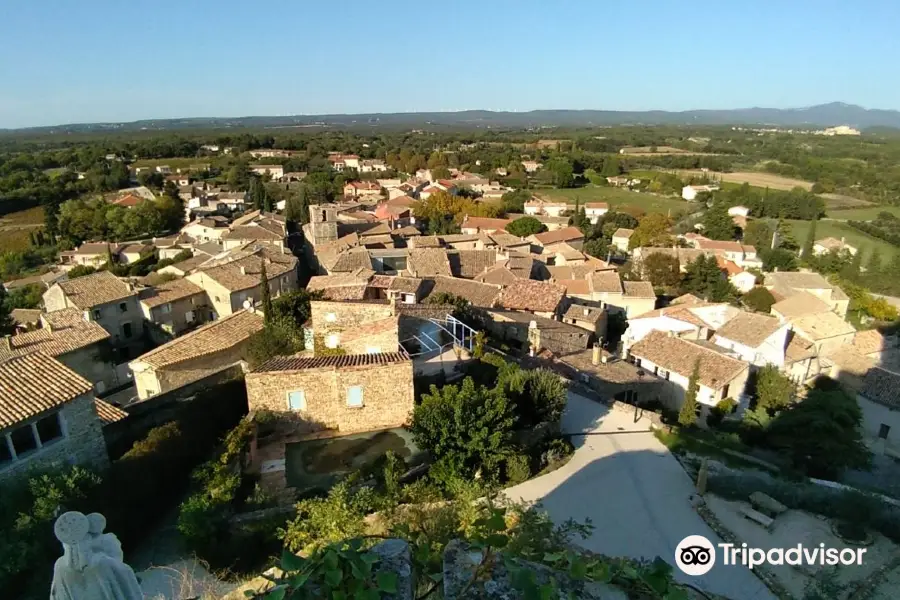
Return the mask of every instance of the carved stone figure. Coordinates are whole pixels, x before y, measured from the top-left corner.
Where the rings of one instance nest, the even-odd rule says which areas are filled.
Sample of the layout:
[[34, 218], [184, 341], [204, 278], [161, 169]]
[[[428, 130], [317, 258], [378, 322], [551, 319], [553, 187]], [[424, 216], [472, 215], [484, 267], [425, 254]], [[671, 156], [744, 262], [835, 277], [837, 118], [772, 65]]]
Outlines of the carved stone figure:
[[133, 570], [121, 560], [122, 554], [120, 545], [115, 535], [102, 533], [105, 526], [105, 518], [95, 512], [90, 519], [80, 512], [70, 511], [60, 516], [55, 523], [54, 530], [56, 536], [63, 546], [63, 556], [56, 561], [49, 600], [141, 600], [143, 595]]

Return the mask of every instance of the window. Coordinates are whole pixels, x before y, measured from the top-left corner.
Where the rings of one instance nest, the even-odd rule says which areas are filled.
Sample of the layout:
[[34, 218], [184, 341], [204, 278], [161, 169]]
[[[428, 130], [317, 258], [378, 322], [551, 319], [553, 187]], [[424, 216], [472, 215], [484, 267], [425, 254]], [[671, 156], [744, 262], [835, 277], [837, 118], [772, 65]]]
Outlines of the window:
[[93, 312], [93, 318], [96, 319], [100, 319], [101, 317], [101, 313], [100, 309], [94, 309]]
[[332, 312], [326, 313], [325, 318], [327, 322], [335, 322], [336, 320], [336, 314]]
[[56, 413], [39, 420], [36, 424], [38, 435], [42, 445], [45, 445], [53, 441], [62, 437], [62, 429], [59, 417], [59, 413]]
[[170, 303], [168, 303], [161, 306], [161, 313], [163, 314], [167, 314], [171, 313], [172, 309], [172, 307]]
[[131, 323], [125, 323], [122, 327], [123, 335], [126, 339], [130, 339], [132, 336], [132, 327]]
[[885, 424], [881, 424], [880, 427], [879, 431], [878, 436], [880, 439], [887, 439], [889, 434], [890, 428], [891, 427]]
[[20, 457], [26, 453], [37, 449], [37, 442], [30, 424], [13, 431], [10, 435], [11, 440], [17, 456]]
[[289, 410], [294, 411], [302, 411], [306, 410], [305, 392], [301, 390], [291, 391], [287, 393]]
[[188, 324], [193, 322], [195, 318], [194, 311], [187, 311], [185, 314], [185, 320]]
[[126, 313], [128, 310], [127, 304], [124, 302], [123, 302], [119, 304], [119, 308], [122, 313]]
[[363, 393], [362, 386], [350, 386], [347, 391], [347, 403], [348, 407], [363, 407]]
[[722, 389], [721, 399], [723, 399], [728, 398], [729, 386], [727, 383]]
[[339, 344], [339, 338], [337, 334], [331, 334], [326, 337], [325, 344], [327, 348], [332, 349], [337, 348]]

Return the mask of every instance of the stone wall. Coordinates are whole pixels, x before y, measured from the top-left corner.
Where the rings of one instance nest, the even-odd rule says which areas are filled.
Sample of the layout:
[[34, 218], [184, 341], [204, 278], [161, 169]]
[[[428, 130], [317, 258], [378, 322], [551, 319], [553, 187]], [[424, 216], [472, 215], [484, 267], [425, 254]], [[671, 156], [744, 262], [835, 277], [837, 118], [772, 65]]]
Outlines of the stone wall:
[[349, 340], [341, 340], [340, 347], [345, 350], [348, 354], [367, 354], [375, 352], [379, 353], [396, 352], [398, 348], [398, 327], [394, 327], [374, 334], [361, 336], [355, 339]]
[[389, 304], [357, 302], [311, 301], [311, 322], [314, 335], [326, 342], [330, 336], [336, 336], [338, 345], [349, 354], [366, 354], [368, 346], [381, 347], [381, 352], [391, 352], [396, 350], [397, 342], [397, 329], [353, 340], [344, 339], [350, 334], [367, 325], [394, 317], [394, 310]]
[[101, 342], [55, 357], [62, 363], [92, 383], [96, 392], [100, 393], [116, 388], [120, 383], [115, 371], [115, 367], [111, 360], [110, 350], [107, 342]]
[[101, 422], [97, 416], [94, 401], [93, 394], [85, 394], [63, 405], [60, 410], [65, 436], [23, 457], [0, 470], [0, 482], [35, 468], [46, 468], [66, 464], [79, 464], [101, 469], [109, 465], [109, 460], [103, 435]]
[[[249, 373], [246, 378], [249, 411], [264, 409], [280, 412], [288, 411], [288, 391], [304, 391], [306, 410], [299, 414], [307, 421], [308, 430], [331, 428], [347, 433], [384, 429], [404, 425], [408, 420], [414, 405], [413, 378], [413, 364], [411, 360], [392, 364], [336, 368], [332, 367], [298, 371]], [[362, 386], [363, 407], [347, 406], [348, 387]]]
[[[154, 369], [150, 368], [143, 370], [139, 368], [133, 369], [136, 390], [139, 398], [143, 400], [159, 394], [163, 394], [204, 379], [222, 371], [227, 370], [244, 360], [249, 340], [245, 340], [224, 351], [218, 352], [166, 367]], [[131, 364], [140, 363], [139, 359]]]

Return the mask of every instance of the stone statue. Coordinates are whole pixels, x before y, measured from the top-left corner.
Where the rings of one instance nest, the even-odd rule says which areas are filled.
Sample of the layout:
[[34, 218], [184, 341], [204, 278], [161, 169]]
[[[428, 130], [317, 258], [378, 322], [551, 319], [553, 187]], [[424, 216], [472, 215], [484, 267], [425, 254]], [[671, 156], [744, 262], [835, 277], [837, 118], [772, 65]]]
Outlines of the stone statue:
[[79, 512], [71, 511], [59, 516], [54, 527], [55, 536], [62, 543], [64, 554], [55, 563], [49, 600], [141, 600], [143, 595], [133, 570], [122, 561], [122, 550], [117, 538], [112, 534], [103, 534], [106, 522], [102, 515], [94, 513], [89, 517]]

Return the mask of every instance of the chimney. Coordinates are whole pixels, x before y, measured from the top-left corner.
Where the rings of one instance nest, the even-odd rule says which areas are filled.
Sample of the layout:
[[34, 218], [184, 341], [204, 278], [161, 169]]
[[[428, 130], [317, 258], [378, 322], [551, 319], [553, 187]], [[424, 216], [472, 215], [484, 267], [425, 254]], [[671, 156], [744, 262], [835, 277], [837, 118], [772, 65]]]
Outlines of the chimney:
[[601, 351], [601, 347], [599, 343], [595, 343], [592, 348], [592, 364], [596, 366], [600, 364], [601, 356], [602, 352]]
[[588, 317], [590, 314], [590, 310], [587, 306], [583, 309], [583, 313], [585, 317]]
[[246, 275], [246, 269], [244, 266], [240, 266], [240, 271], [241, 275]]
[[83, 320], [87, 322], [92, 322], [91, 313], [89, 310], [85, 310], [84, 312], [83, 310]]
[[4, 338], [4, 345], [7, 351], [12, 351], [12, 339], [10, 335], [5, 335]]

